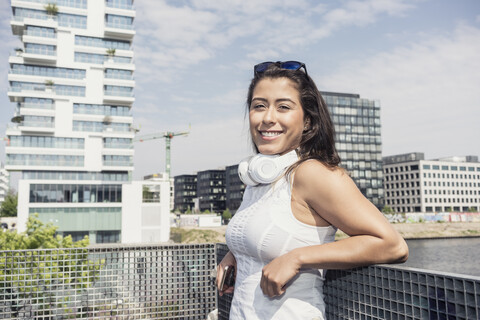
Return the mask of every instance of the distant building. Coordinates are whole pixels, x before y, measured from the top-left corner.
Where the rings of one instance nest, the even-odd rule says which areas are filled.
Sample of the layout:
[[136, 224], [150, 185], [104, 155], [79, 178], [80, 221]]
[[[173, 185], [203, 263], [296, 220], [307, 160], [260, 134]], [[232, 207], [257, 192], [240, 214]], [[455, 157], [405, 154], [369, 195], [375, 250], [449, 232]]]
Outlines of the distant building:
[[174, 177], [174, 210], [184, 213], [189, 210], [193, 212], [195, 206], [194, 199], [197, 198], [197, 174], [191, 175], [181, 175]]
[[226, 179], [226, 208], [228, 208], [233, 215], [239, 207], [241, 203], [243, 198], [243, 194], [246, 186], [241, 180], [238, 174], [238, 165], [232, 165], [226, 167], [225, 173]]
[[132, 43], [135, 32], [133, 23], [135, 16], [133, 0], [105, 1], [72, 0], [68, 1], [51, 1], [59, 10], [47, 10], [46, 5], [49, 1], [11, 1], [13, 17], [10, 22], [13, 34], [22, 40], [22, 47], [9, 57], [8, 87], [8, 97], [14, 104], [12, 122], [7, 129], [6, 168], [11, 171], [21, 171], [22, 175], [18, 189], [18, 231], [25, 231], [28, 216], [36, 213], [43, 222], [51, 222], [58, 226], [57, 232], [62, 235], [72, 235], [75, 240], [89, 234], [91, 243], [119, 242], [123, 240], [122, 229], [128, 215], [136, 212], [124, 212], [122, 204], [129, 197], [124, 193], [123, 186], [131, 181], [134, 151], [132, 141], [134, 134], [131, 109], [135, 100], [133, 93], [135, 85], [133, 74], [135, 68]]
[[380, 121], [380, 105], [378, 101], [365, 99], [356, 94], [325, 92], [320, 92], [325, 100], [330, 111], [336, 132], [336, 146], [341, 159], [341, 166], [346, 169], [360, 190], [373, 204], [379, 208], [384, 207], [384, 192], [383, 183], [382, 160], [381, 128]]
[[159, 172], [161, 173], [156, 173], [145, 176], [144, 175], [144, 180], [163, 181], [168, 181], [170, 184], [170, 205], [169, 207], [171, 212], [174, 208], [174, 179], [169, 177], [169, 174], [165, 172]]
[[457, 212], [480, 211], [480, 164], [477, 156], [455, 157], [428, 160], [424, 160], [424, 153], [410, 153], [383, 157], [383, 167], [385, 178], [385, 195], [386, 205], [390, 207], [396, 212], [441, 212], [452, 211]]
[[226, 208], [226, 188], [225, 169], [218, 169], [216, 170], [210, 170], [202, 171], [197, 173], [197, 189], [198, 209], [203, 212], [207, 210], [211, 212], [222, 213]]
[[0, 167], [0, 205], [2, 204], [5, 199], [6, 195], [7, 196], [9, 189], [9, 178], [10, 174], [9, 173], [4, 167], [3, 162]]

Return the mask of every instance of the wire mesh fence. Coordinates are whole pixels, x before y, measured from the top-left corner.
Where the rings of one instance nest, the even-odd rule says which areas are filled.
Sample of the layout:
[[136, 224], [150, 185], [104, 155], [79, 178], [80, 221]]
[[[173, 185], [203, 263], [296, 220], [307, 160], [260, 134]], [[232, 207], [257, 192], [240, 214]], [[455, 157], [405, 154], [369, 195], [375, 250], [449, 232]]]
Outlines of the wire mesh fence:
[[[327, 272], [324, 288], [326, 311], [326, 318], [330, 320], [365, 319], [379, 320], [388, 319], [403, 319], [407, 320], [420, 319], [476, 320], [480, 319], [480, 277], [474, 277], [415, 269], [398, 266], [372, 266], [350, 270], [331, 270]], [[229, 318], [229, 311], [232, 298], [232, 294], [226, 294], [218, 298], [218, 314], [220, 320], [225, 320]], [[226, 244], [217, 244], [217, 261], [219, 262], [228, 251]]]
[[[218, 297], [211, 277], [211, 271], [229, 250], [225, 244], [197, 244], [191, 245], [138, 246], [0, 251], [0, 319], [204, 319], [218, 306], [218, 319], [228, 319], [232, 294]], [[480, 319], [480, 278], [432, 272], [395, 266], [372, 266], [351, 270], [328, 270], [324, 288], [327, 319]]]
[[209, 312], [216, 308], [216, 293], [211, 281], [210, 272], [215, 265], [215, 244], [199, 244], [198, 245], [132, 246], [38, 250], [0, 251], [0, 319], [202, 319], [206, 319]]

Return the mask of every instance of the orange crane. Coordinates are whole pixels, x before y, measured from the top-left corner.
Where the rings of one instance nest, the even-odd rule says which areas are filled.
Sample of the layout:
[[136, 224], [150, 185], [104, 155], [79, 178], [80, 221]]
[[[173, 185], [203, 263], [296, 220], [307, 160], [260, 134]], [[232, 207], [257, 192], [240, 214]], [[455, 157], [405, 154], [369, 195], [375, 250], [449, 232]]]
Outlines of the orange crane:
[[165, 170], [168, 175], [169, 178], [171, 178], [170, 174], [171, 164], [171, 157], [170, 153], [171, 149], [171, 139], [176, 136], [187, 136], [190, 132], [188, 131], [184, 131], [186, 132], [166, 132], [156, 133], [145, 135], [137, 136], [133, 139], [135, 143], [136, 142], [142, 142], [148, 140], [161, 139], [165, 139], [166, 143], [166, 157]]

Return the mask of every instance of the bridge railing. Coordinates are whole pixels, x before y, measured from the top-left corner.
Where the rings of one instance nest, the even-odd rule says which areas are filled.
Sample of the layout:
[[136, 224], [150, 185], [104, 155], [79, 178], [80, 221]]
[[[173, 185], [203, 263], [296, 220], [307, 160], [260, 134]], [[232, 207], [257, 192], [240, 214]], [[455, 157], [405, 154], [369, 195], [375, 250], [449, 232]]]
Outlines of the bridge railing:
[[[0, 319], [206, 319], [211, 310], [218, 309], [219, 319], [227, 319], [232, 295], [218, 297], [211, 276], [211, 271], [227, 251], [226, 244], [196, 244], [192, 245], [143, 245], [135, 246], [117, 245], [87, 248], [0, 251]], [[324, 291], [328, 319], [480, 319], [480, 278], [393, 266], [372, 266], [351, 270], [328, 270]]]

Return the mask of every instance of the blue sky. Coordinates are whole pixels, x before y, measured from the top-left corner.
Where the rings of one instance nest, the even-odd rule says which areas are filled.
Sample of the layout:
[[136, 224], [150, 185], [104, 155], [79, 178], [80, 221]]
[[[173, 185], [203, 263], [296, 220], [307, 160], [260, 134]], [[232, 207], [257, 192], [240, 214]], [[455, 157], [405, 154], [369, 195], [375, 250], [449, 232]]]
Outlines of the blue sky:
[[[365, 98], [379, 100], [381, 105], [383, 156], [411, 152], [425, 152], [428, 159], [456, 155], [480, 155], [480, 2], [476, 0], [435, 0], [305, 1], [243, 0], [141, 1], [136, 3], [136, 36], [134, 42], [136, 69], [136, 101], [132, 110], [136, 127], [140, 127], [140, 135], [168, 131], [186, 131], [191, 123], [190, 136], [172, 139], [172, 175], [179, 175], [234, 164], [251, 153], [244, 114], [246, 90], [252, 75], [253, 64], [264, 61], [293, 60], [303, 61], [320, 89], [326, 91], [357, 93]], [[7, 97], [8, 53], [19, 44], [9, 26], [11, 12], [8, 0], [0, 0], [0, 41], [4, 44], [0, 50], [0, 80], [1, 125], [4, 129], [15, 109]], [[165, 170], [165, 141], [153, 140], [135, 144], [135, 178]], [[4, 161], [4, 144], [0, 145], [0, 161]]]

